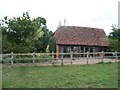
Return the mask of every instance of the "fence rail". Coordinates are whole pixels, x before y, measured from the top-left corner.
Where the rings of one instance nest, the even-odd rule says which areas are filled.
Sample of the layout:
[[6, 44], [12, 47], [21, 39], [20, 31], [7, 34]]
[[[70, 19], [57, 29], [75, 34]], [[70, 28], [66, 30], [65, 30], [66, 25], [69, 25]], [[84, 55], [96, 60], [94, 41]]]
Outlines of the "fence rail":
[[47, 63], [48, 64], [54, 65], [55, 64], [60, 64], [62, 65], [67, 63], [74, 64], [87, 64], [98, 63], [102, 61], [103, 62], [118, 62], [120, 59], [120, 52], [97, 52], [91, 53], [93, 52], [81, 53], [72, 53], [74, 52], [68, 53], [59, 53], [59, 57], [57, 59], [56, 57], [56, 53], [34, 53], [36, 52], [32, 53], [12, 53], [14, 52], [7, 54], [1, 54], [0, 56], [2, 56], [2, 58], [1, 63], [6, 64], [6, 63], [15, 64], [22, 63], [26, 64], [31, 63], [35, 64], [36, 63], [43, 64]]

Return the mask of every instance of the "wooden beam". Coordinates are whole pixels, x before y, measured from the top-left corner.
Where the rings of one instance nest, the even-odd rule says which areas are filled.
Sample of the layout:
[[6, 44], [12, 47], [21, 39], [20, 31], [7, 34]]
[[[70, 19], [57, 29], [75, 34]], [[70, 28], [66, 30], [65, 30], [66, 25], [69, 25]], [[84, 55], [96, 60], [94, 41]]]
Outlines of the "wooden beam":
[[[72, 52], [72, 47], [70, 45], [70, 54]], [[68, 56], [71, 57], [70, 55]]]
[[[95, 53], [95, 47], [93, 47], [93, 53]], [[93, 57], [95, 57], [95, 54], [93, 54]]]
[[58, 61], [58, 57], [59, 49], [59, 45], [56, 45], [56, 58]]
[[88, 47], [88, 51], [90, 54], [90, 51], [91, 47]]
[[[59, 53], [64, 53], [63, 50], [63, 46], [61, 46], [61, 52]], [[61, 55], [61, 58], [63, 59], [63, 55]], [[63, 60], [62, 60], [62, 61], [63, 61]]]
[[[81, 46], [79, 46], [79, 50], [78, 53], [81, 53]], [[81, 54], [79, 54], [79, 57], [81, 57]]]
[[61, 46], [61, 53], [65, 53], [63, 51], [63, 46]]
[[[84, 45], [84, 54], [85, 52], [86, 47]], [[84, 56], [85, 58], [85, 53]]]

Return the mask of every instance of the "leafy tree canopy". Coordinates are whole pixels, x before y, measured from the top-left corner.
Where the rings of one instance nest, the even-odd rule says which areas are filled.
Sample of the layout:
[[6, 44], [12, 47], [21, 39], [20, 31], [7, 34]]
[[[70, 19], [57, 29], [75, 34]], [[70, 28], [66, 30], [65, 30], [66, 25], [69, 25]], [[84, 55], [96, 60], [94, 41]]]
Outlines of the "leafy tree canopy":
[[109, 35], [110, 43], [110, 47], [112, 51], [120, 51], [120, 28], [116, 27], [118, 26], [113, 25], [112, 27], [112, 31]]
[[120, 28], [116, 27], [118, 26], [112, 25], [112, 31], [109, 35], [110, 38], [114, 39], [118, 39], [120, 42]]
[[28, 12], [24, 13], [23, 14], [23, 15], [19, 17], [13, 17], [12, 19], [8, 19], [7, 16], [5, 17], [4, 18], [0, 24], [2, 28], [2, 36], [4, 37], [2, 41], [3, 47], [3, 53], [6, 52], [11, 52], [9, 51], [18, 52], [32, 52], [36, 50], [37, 52], [44, 51], [45, 51], [47, 46], [49, 42], [49, 38], [51, 37], [52, 32], [47, 29], [46, 21], [45, 18], [41, 17], [39, 17], [31, 19], [28, 13]]

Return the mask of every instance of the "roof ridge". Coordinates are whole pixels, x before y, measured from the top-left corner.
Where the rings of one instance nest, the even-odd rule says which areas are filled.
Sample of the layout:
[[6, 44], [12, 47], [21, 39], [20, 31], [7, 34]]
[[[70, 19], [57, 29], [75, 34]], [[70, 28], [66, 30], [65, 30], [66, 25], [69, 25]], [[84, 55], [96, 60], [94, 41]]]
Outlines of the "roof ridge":
[[104, 30], [101, 28], [97, 28], [91, 27], [79, 26], [61, 26], [58, 28], [65, 27], [71, 27], [82, 28], [86, 28], [95, 29]]

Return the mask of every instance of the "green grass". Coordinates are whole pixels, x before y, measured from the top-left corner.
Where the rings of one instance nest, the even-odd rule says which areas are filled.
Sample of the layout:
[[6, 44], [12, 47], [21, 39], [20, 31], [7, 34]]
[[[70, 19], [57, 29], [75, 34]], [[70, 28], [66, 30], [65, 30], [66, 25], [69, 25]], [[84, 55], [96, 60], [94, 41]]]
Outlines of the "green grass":
[[28, 67], [17, 67], [7, 68], [3, 68], [2, 77], [2, 87], [5, 88], [117, 88], [118, 86], [118, 63], [108, 63], [106, 64], [86, 65], [62, 66], [57, 66], [51, 67], [53, 66], [45, 67], [32, 67], [34, 66]]

